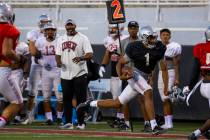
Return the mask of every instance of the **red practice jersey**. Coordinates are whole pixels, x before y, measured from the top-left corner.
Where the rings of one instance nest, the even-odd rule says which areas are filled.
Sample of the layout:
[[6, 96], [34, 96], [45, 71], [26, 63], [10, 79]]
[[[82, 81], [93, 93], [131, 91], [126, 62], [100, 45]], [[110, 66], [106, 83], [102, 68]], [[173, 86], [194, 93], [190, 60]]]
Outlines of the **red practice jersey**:
[[6, 23], [2, 23], [4, 24], [0, 24], [0, 60], [3, 60], [10, 64], [11, 62], [11, 60], [10, 60], [6, 57], [3, 55], [2, 54], [2, 48], [3, 42], [5, 38], [11, 38], [13, 41], [13, 50], [15, 50], [16, 46], [17, 46], [20, 33], [18, 29], [13, 25]]
[[193, 50], [193, 54], [195, 58], [198, 58], [201, 65], [201, 67], [200, 67], [202, 71], [209, 70], [210, 70], [210, 42], [206, 42], [208, 43], [201, 43], [196, 45]]

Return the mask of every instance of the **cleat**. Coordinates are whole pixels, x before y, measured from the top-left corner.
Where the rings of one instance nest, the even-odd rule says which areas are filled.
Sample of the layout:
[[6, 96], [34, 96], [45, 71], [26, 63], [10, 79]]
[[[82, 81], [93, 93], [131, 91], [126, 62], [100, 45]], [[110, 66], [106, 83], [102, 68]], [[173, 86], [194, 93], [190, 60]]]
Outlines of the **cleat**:
[[172, 129], [174, 127], [171, 125], [167, 125], [165, 124], [160, 127], [167, 130], [168, 129]]
[[144, 130], [143, 128], [142, 132], [148, 133], [152, 132], [152, 129], [150, 123], [148, 123], [144, 125]]
[[210, 138], [210, 131], [209, 130], [207, 131], [202, 135], [204, 136], [209, 140]]
[[74, 128], [73, 124], [69, 123], [66, 124], [59, 127], [61, 129], [66, 129], [73, 130]]
[[58, 125], [62, 124], [62, 119], [61, 118], [57, 118], [56, 121], [56, 122]]
[[131, 132], [131, 128], [125, 123], [124, 119], [121, 119], [120, 122], [119, 126], [118, 124], [119, 131], [130, 132]]
[[28, 119], [24, 119], [26, 120], [20, 123], [24, 125], [32, 124], [32, 119], [26, 118]]
[[44, 123], [47, 125], [53, 125], [53, 121], [49, 119]]
[[188, 140], [197, 140], [197, 138], [194, 133], [191, 133], [188, 137], [187, 136]]
[[119, 128], [120, 120], [119, 118], [115, 118], [114, 121], [110, 122], [107, 122], [110, 127], [113, 128]]
[[22, 124], [21, 123], [21, 121], [17, 119], [14, 119], [12, 123], [14, 125]]
[[85, 102], [79, 104], [76, 108], [76, 110], [78, 110], [84, 108], [89, 108], [90, 107], [90, 103], [94, 100], [91, 99], [89, 100], [88, 100]]
[[86, 126], [86, 124], [82, 123], [84, 124], [79, 125], [79, 124], [75, 127], [80, 130], [84, 130]]
[[152, 130], [152, 134], [154, 135], [158, 135], [161, 134], [165, 132], [165, 130], [158, 126], [154, 126], [156, 127]]

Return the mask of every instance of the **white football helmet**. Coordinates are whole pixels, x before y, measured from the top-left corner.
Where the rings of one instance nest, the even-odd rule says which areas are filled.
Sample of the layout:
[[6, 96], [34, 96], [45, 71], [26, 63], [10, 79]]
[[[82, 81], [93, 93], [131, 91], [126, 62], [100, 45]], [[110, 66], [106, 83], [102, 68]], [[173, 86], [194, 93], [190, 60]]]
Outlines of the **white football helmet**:
[[[109, 36], [113, 37], [117, 35], [118, 33], [117, 24], [109, 24], [108, 27], [108, 32]], [[124, 29], [124, 25], [120, 24], [118, 25], [119, 27], [119, 33], [121, 34], [122, 33]]]
[[7, 22], [13, 24], [15, 17], [15, 16], [12, 9], [10, 5], [4, 3], [0, 3], [0, 22]]
[[157, 40], [157, 36], [158, 36], [156, 32], [154, 32], [152, 28], [149, 26], [145, 26], [141, 28], [140, 31], [139, 35], [141, 40], [143, 44], [148, 45], [149, 48], [154, 48], [155, 46], [155, 44], [150, 44], [149, 40], [148, 39], [150, 36], [155, 37]]
[[51, 22], [44, 24], [43, 28], [44, 30], [49, 29], [57, 29], [55, 25]]
[[38, 25], [40, 29], [44, 29], [43, 28], [46, 23], [52, 22], [51, 17], [50, 19], [49, 15], [45, 14], [41, 14], [43, 15], [40, 15]]
[[[47, 22], [49, 23], [44, 24], [43, 29], [46, 37], [49, 38], [47, 37], [55, 39], [57, 31], [57, 29], [55, 25], [51, 22]], [[48, 31], [48, 29], [52, 29], [55, 31]]]
[[206, 41], [210, 41], [210, 26], [206, 29], [205, 33]]

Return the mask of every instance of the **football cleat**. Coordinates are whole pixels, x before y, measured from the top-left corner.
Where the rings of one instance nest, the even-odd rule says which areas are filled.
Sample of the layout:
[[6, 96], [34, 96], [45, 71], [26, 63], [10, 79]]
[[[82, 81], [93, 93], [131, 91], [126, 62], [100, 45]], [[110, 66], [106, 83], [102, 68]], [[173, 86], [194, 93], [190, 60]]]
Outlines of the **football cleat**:
[[90, 99], [85, 102], [79, 104], [76, 108], [76, 110], [78, 110], [84, 108], [89, 108], [90, 107], [90, 103], [94, 100]]

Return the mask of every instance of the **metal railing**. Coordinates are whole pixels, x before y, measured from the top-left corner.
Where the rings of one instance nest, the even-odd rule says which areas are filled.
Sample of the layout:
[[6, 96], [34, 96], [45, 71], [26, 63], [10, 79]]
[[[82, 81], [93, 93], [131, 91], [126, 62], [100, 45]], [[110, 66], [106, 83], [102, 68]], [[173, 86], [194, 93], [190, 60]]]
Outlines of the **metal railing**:
[[[0, 1], [5, 2], [14, 5], [105, 5], [105, 1], [108, 1], [106, 0], [2, 0]], [[196, 6], [208, 5], [210, 2], [207, 0], [124, 0], [124, 4], [127, 5], [137, 5], [154, 6], [158, 5], [181, 6]]]

